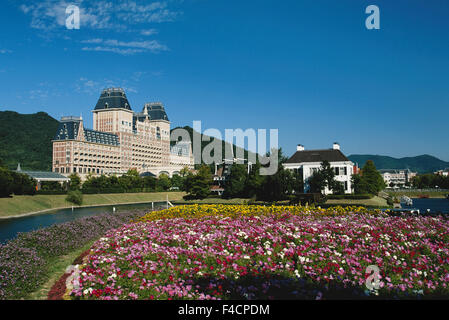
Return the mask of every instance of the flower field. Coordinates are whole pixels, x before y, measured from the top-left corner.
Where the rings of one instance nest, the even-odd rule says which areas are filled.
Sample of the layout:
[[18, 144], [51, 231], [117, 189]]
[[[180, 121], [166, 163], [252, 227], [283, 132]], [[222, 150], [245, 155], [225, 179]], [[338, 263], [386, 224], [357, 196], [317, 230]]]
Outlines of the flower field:
[[90, 241], [97, 239], [103, 235], [106, 231], [120, 226], [143, 215], [143, 212], [121, 212], [114, 214], [103, 214], [91, 217], [82, 218], [74, 221], [55, 225], [31, 232], [19, 234], [17, 239], [12, 240], [3, 245], [0, 244], [0, 300], [7, 299], [17, 299], [24, 298], [40, 286], [45, 281], [47, 277], [49, 263], [55, 258], [59, 257], [83, 246]]
[[[377, 212], [365, 212], [363, 208], [330, 209], [324, 210], [312, 208], [205, 205], [177, 207], [147, 214], [136, 222], [111, 231], [95, 243], [76, 280], [81, 285], [69, 292], [71, 299], [311, 299], [354, 298], [449, 298], [449, 221], [442, 217], [393, 217]], [[365, 268], [375, 264], [380, 270], [378, 290], [368, 291], [365, 284], [368, 275]]]

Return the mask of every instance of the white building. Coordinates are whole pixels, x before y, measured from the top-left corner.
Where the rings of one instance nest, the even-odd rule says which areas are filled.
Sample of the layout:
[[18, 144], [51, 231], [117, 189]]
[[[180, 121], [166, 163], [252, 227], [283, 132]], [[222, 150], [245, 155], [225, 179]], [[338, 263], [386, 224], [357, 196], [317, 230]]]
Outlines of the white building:
[[381, 169], [379, 171], [382, 176], [387, 187], [387, 188], [398, 187], [405, 187], [407, 183], [411, 183], [411, 179], [418, 174], [414, 172], [412, 172], [408, 169]]
[[[302, 175], [304, 183], [304, 192], [306, 193], [310, 190], [309, 179], [313, 174], [315, 172], [319, 170], [323, 161], [327, 160], [330, 164], [331, 168], [333, 168], [335, 173], [335, 180], [344, 184], [345, 193], [349, 194], [353, 192], [353, 187], [351, 181], [351, 177], [353, 173], [354, 164], [341, 152], [339, 143], [334, 143], [332, 149], [310, 150], [305, 150], [304, 146], [298, 144], [296, 153], [283, 164], [284, 168], [290, 170], [297, 171]], [[324, 191], [326, 195], [333, 192], [326, 187]]]

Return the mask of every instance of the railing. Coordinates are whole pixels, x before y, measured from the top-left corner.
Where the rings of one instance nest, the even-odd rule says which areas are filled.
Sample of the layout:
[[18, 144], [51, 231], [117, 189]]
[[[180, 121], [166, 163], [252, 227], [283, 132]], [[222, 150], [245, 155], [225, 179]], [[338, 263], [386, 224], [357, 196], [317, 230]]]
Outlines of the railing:
[[411, 189], [389, 189], [385, 191], [390, 192], [449, 192], [449, 189], [432, 188], [424, 189], [415, 189], [409, 188]]

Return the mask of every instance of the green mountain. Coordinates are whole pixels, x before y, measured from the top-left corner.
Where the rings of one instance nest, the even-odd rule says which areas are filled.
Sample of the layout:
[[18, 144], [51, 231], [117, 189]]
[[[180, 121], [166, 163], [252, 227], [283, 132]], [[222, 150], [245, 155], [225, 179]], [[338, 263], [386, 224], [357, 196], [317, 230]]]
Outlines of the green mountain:
[[363, 167], [367, 160], [372, 160], [374, 163], [377, 169], [409, 169], [413, 172], [424, 173], [430, 173], [434, 172], [438, 170], [444, 169], [449, 167], [449, 163], [430, 155], [422, 155], [413, 157], [395, 158], [387, 156], [375, 155], [351, 155], [348, 157], [353, 163], [358, 163], [359, 167]]
[[21, 114], [11, 111], [0, 111], [0, 158], [5, 165], [11, 169], [16, 169], [19, 162], [23, 170], [36, 170], [51, 171], [52, 161], [52, 140], [58, 128], [58, 121], [53, 118], [44, 112], [39, 112], [35, 114]]
[[[201, 134], [201, 152], [203, 152], [203, 149], [212, 142], [214, 138]], [[220, 144], [221, 144], [222, 148], [222, 158], [225, 158], [226, 153], [225, 152], [226, 149], [230, 154], [231, 143], [225, 142], [223, 140], [217, 139]], [[171, 131], [178, 129], [184, 129], [189, 133], [190, 139], [193, 143], [193, 134], [194, 130], [190, 126], [187, 126], [183, 127], [177, 127], [172, 129]], [[234, 144], [232, 144], [233, 152], [234, 157], [237, 157], [237, 150], [242, 150], [242, 148], [238, 147]], [[249, 150], [243, 149], [244, 159], [248, 159], [248, 154], [250, 154], [254, 155], [254, 153], [247, 151]], [[207, 141], [202, 141], [203, 137], [206, 137], [211, 138]], [[176, 143], [177, 142], [172, 141], [171, 143], [172, 145]], [[215, 152], [211, 152], [211, 156], [213, 156]]]

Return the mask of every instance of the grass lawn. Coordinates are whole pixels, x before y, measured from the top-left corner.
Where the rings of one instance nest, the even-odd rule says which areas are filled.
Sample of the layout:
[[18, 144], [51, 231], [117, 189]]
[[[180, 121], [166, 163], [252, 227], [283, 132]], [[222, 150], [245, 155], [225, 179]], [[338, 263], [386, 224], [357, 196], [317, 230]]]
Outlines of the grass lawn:
[[[65, 200], [66, 195], [35, 195], [33, 196], [14, 196], [10, 198], [0, 198], [0, 217], [8, 217], [23, 214], [52, 209], [70, 208], [73, 205]], [[179, 200], [186, 194], [183, 192], [156, 192], [154, 193], [129, 193], [107, 194], [88, 194], [83, 196], [83, 206], [103, 205], [107, 205], [123, 203], [152, 202], [153, 201], [164, 201], [168, 198], [170, 201]]]
[[47, 296], [53, 285], [61, 276], [65, 274], [66, 268], [71, 265], [76, 258], [82, 253], [87, 250], [92, 246], [95, 241], [91, 241], [79, 249], [78, 249], [66, 255], [50, 260], [48, 264], [49, 266], [48, 274], [48, 278], [46, 282], [38, 289], [25, 298], [25, 300], [47, 300]]
[[421, 195], [425, 195], [430, 197], [428, 198], [445, 198], [448, 193], [446, 190], [445, 192], [439, 191], [430, 191], [426, 192], [420, 191], [407, 191], [395, 192], [387, 191], [386, 193], [391, 196], [396, 197], [400, 197], [404, 195], [409, 197], [412, 198], [417, 198]]
[[325, 204], [328, 205], [333, 205], [350, 206], [357, 205], [355, 206], [382, 207], [390, 207], [387, 203], [386, 199], [376, 196], [372, 197], [374, 198], [368, 199], [336, 199], [338, 200], [333, 199], [327, 200]]

